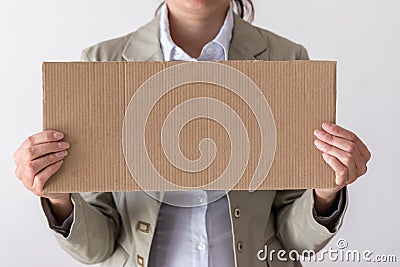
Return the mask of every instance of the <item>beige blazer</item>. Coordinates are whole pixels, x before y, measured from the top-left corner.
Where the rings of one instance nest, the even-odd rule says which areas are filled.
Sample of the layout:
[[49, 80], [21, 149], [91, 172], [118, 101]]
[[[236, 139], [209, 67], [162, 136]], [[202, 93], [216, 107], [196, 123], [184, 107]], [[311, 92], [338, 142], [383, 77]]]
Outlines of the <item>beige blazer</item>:
[[[112, 193], [72, 193], [72, 200], [74, 204], [74, 220], [69, 235], [65, 237], [58, 233], [54, 233], [61, 247], [78, 260], [85, 263], [96, 263], [103, 262], [101, 266], [147, 266], [150, 249], [161, 203], [142, 192], [116, 192]], [[235, 266], [241, 267], [274, 266], [300, 266], [300, 263], [291, 261], [281, 262], [276, 259], [264, 261], [257, 260], [257, 253], [267, 245], [269, 250], [294, 249], [301, 251], [307, 249], [320, 250], [335, 234], [341, 225], [344, 213], [342, 213], [331, 231], [316, 221], [312, 214], [314, 203], [312, 190], [292, 190], [288, 191], [258, 191], [251, 193], [247, 191], [232, 191], [227, 194], [234, 241], [232, 245], [235, 257]], [[301, 46], [268, 31], [252, 26], [235, 15], [232, 41], [229, 52], [229, 59], [234, 60], [254, 59], [261, 60], [290, 60], [309, 59], [306, 50]], [[159, 16], [137, 30], [123, 37], [103, 42], [85, 49], [82, 54], [82, 59], [89, 61], [163, 61], [159, 40]], [[346, 200], [344, 211], [347, 206], [347, 196]]]

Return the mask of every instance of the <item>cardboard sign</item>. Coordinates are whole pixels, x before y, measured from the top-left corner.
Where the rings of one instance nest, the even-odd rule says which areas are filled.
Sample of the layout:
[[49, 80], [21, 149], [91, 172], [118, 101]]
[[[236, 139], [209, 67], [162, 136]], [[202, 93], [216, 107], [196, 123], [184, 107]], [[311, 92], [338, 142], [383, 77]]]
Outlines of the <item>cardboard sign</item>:
[[334, 187], [335, 173], [323, 160], [320, 152], [315, 148], [313, 130], [320, 129], [323, 122], [335, 122], [336, 102], [336, 62], [322, 61], [289, 61], [281, 62], [259, 61], [181, 62], [89, 62], [43, 63], [43, 128], [61, 131], [71, 146], [62, 168], [46, 183], [45, 192], [164, 191], [195, 190], [244, 190], [326, 188]]

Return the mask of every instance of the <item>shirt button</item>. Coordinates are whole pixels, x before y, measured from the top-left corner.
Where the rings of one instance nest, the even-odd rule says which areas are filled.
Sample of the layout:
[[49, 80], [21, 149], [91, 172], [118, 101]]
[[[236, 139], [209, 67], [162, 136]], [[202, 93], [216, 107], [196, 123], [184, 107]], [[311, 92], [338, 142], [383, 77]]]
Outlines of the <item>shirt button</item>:
[[213, 48], [209, 47], [206, 49], [206, 53], [210, 54], [214, 52], [215, 50]]
[[237, 244], [237, 248], [238, 252], [242, 252], [243, 250], [243, 243], [239, 241]]
[[239, 208], [235, 208], [234, 211], [234, 216], [235, 218], [239, 218], [240, 217], [241, 211]]
[[206, 245], [205, 244], [201, 242], [201, 243], [198, 244], [197, 248], [201, 251], [203, 251], [206, 247]]
[[199, 203], [203, 203], [204, 202], [204, 198], [202, 196], [198, 196], [198, 201]]

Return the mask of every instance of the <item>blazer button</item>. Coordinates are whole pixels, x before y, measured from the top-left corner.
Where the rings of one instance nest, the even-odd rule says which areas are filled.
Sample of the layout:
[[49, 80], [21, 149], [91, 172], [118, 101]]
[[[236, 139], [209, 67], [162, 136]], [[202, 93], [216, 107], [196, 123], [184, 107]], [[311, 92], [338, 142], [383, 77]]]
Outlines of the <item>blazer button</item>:
[[140, 232], [147, 233], [151, 232], [150, 231], [150, 224], [146, 222], [142, 221], [138, 221], [136, 225], [136, 230]]
[[241, 211], [239, 208], [235, 208], [234, 211], [234, 216], [235, 218], [239, 218], [240, 217]]
[[238, 252], [242, 252], [243, 250], [243, 244], [240, 240], [237, 244], [237, 248]]
[[142, 267], [144, 266], [144, 258], [142, 256], [138, 255], [137, 256], [137, 264]]

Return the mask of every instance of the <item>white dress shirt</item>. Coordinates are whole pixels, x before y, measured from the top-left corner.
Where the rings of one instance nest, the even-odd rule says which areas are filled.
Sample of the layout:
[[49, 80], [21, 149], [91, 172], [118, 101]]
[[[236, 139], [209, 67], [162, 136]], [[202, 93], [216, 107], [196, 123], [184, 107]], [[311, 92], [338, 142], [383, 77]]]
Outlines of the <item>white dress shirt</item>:
[[[234, 267], [234, 259], [232, 228], [230, 219], [228, 199], [223, 191], [211, 191], [196, 190], [180, 192], [165, 192], [165, 198], [190, 198], [199, 205], [195, 207], [179, 207], [162, 203], [160, 210], [150, 253], [149, 267], [210, 267], [215, 266]], [[204, 46], [199, 57], [195, 60], [174, 43], [170, 35], [168, 17], [168, 10], [166, 4], [161, 7], [160, 22], [160, 42], [165, 61], [178, 60], [194, 61], [209, 60], [227, 60], [233, 27], [233, 17], [232, 8], [229, 7], [224, 23], [216, 37]], [[212, 202], [216, 195], [220, 196], [218, 200]]]

